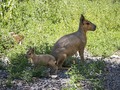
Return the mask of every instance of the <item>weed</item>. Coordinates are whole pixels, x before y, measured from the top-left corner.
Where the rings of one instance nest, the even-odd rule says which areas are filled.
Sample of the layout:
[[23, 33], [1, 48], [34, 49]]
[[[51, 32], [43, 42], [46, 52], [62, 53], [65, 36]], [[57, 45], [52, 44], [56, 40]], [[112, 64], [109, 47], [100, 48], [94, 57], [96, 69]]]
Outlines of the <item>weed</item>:
[[70, 76], [72, 83], [73, 83], [78, 86], [75, 86], [81, 88], [81, 85], [84, 84], [85, 81], [90, 87], [95, 89], [98, 90], [98, 89], [102, 90], [104, 88], [102, 83], [104, 79], [102, 77], [104, 74], [105, 62], [103, 61], [92, 61], [89, 63], [80, 63], [76, 65], [74, 65], [72, 66], [70, 71], [68, 73]]

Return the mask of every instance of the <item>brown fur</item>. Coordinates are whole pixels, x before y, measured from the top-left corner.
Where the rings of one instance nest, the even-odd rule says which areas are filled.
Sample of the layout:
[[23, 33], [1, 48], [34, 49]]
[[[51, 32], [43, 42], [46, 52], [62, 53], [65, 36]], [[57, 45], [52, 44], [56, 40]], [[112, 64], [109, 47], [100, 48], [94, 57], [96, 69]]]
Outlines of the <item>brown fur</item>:
[[10, 33], [11, 35], [18, 44], [22, 44], [22, 42], [24, 38], [24, 36], [23, 35], [19, 35], [13, 32]]
[[47, 54], [37, 55], [34, 53], [34, 48], [30, 48], [27, 53], [26, 55], [28, 59], [29, 58], [30, 59], [30, 63], [34, 64], [36, 66], [42, 65], [47, 66], [49, 66], [55, 69], [56, 70], [55, 73], [57, 73], [57, 71], [58, 67], [57, 67], [55, 58], [51, 55]]
[[75, 32], [64, 36], [59, 39], [55, 44], [52, 50], [52, 53], [51, 54], [56, 58], [57, 62], [59, 68], [62, 68], [62, 65], [64, 61], [68, 56], [72, 56], [73, 55], [78, 51], [79, 51], [80, 56], [83, 62], [84, 60], [84, 49], [86, 45], [87, 40], [86, 33], [86, 32], [92, 30], [90, 31], [94, 31], [96, 28], [96, 26], [92, 23], [89, 21], [85, 19], [83, 15], [81, 15], [80, 20], [78, 31]]

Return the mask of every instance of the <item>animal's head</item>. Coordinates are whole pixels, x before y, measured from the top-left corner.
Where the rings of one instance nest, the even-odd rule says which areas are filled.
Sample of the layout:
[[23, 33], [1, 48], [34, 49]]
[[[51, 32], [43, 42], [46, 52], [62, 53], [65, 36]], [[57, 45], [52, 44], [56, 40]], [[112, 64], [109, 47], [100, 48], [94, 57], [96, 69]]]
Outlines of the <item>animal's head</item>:
[[34, 48], [32, 48], [30, 47], [26, 54], [27, 59], [28, 58], [32, 58], [34, 54]]
[[85, 19], [85, 18], [81, 13], [80, 22], [80, 27], [79, 28], [83, 29], [81, 30], [90, 31], [95, 31], [96, 29], [96, 25], [89, 21]]

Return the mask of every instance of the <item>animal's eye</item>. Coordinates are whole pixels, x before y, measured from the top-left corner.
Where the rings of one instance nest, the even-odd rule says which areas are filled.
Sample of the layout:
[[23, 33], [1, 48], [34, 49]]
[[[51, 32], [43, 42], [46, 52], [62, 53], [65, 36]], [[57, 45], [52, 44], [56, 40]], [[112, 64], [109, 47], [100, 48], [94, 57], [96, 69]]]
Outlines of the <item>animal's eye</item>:
[[89, 25], [88, 21], [86, 24]]

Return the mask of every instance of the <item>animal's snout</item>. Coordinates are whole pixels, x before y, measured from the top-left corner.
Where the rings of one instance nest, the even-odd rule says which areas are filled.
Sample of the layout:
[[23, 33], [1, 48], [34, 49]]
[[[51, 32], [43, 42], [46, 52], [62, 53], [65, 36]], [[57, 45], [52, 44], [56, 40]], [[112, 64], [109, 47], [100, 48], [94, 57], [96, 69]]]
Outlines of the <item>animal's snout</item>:
[[96, 25], [94, 25], [93, 30], [94, 32], [96, 29]]

